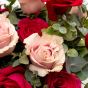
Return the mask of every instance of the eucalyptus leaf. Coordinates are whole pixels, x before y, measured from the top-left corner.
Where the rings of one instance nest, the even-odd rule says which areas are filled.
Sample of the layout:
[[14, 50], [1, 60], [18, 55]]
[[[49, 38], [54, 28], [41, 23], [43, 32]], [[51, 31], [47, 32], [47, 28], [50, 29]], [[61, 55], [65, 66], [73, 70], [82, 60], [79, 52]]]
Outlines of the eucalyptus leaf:
[[19, 20], [20, 19], [17, 19], [16, 15], [13, 10], [9, 15], [9, 20], [10, 18], [11, 23], [17, 25]]
[[77, 38], [77, 32], [76, 28], [72, 27], [68, 27], [67, 29], [67, 33], [64, 35], [64, 39], [68, 41], [72, 41]]
[[70, 68], [71, 71], [74, 72], [78, 72], [82, 70], [82, 69], [86, 64], [87, 63], [84, 58], [80, 57], [70, 57], [67, 59], [69, 64], [68, 64]]
[[37, 74], [34, 74], [28, 70], [26, 70], [25, 75], [26, 80], [30, 82], [32, 86], [33, 85], [35, 87], [40, 87], [41, 85], [41, 83], [39, 77], [37, 77]]
[[67, 33], [67, 29], [64, 27], [59, 27], [59, 32], [62, 34], [66, 34]]
[[68, 51], [68, 46], [65, 44], [63, 44], [64, 49], [65, 53]]
[[88, 63], [86, 64], [85, 65], [82, 69], [82, 73], [87, 77], [88, 77]]
[[67, 56], [72, 57], [77, 57], [78, 55], [78, 53], [76, 49], [69, 49], [67, 52]]
[[69, 25], [74, 27], [77, 26], [76, 22], [69, 22], [68, 20], [68, 23]]
[[88, 32], [88, 29], [83, 27], [77, 29], [85, 36]]
[[59, 35], [59, 32], [55, 30], [50, 26], [46, 29], [45, 29], [41, 31], [49, 34], [52, 35], [54, 34], [55, 35]]
[[81, 71], [77, 73], [77, 76], [83, 81], [87, 78]]
[[80, 49], [79, 55], [82, 57], [85, 57], [88, 53], [88, 49], [87, 48], [84, 48]]
[[20, 65], [19, 59], [18, 59], [14, 61], [12, 65], [14, 67], [15, 67], [19, 65]]
[[77, 45], [78, 46], [85, 46], [85, 39], [83, 38], [82, 37]]
[[29, 64], [29, 60], [26, 54], [22, 55], [19, 59], [19, 62], [22, 64]]
[[60, 24], [56, 23], [52, 25], [52, 28], [55, 30], [59, 30]]
[[32, 78], [33, 76], [32, 72], [31, 72], [28, 70], [26, 70], [25, 73], [25, 77], [27, 81], [29, 81], [33, 86], [32, 82]]

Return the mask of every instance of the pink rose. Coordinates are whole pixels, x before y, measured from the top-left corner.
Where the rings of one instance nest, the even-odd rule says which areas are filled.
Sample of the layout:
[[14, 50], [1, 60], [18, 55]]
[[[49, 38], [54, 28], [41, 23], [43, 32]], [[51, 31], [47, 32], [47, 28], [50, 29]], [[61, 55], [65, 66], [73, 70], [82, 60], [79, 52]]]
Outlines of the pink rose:
[[10, 54], [13, 50], [18, 40], [18, 36], [16, 31], [15, 30], [14, 26], [10, 23], [9, 19], [5, 17], [7, 16], [4, 14], [6, 13], [0, 15], [0, 57], [2, 57], [8, 54]]
[[54, 72], [54, 71], [58, 72], [62, 70], [64, 62], [65, 62], [65, 55], [64, 50], [62, 45], [63, 41], [63, 38], [58, 36], [54, 35], [43, 34], [41, 38], [37, 33], [35, 33], [31, 35], [25, 39], [24, 40], [25, 45], [26, 43], [25, 49], [26, 47], [26, 54], [29, 55], [32, 62], [33, 63], [29, 65], [29, 69], [34, 72], [35, 71], [37, 71], [39, 76], [44, 76], [50, 72]]
[[35, 13], [39, 11], [44, 7], [44, 3], [40, 0], [19, 0], [19, 2], [24, 13], [28, 14]]

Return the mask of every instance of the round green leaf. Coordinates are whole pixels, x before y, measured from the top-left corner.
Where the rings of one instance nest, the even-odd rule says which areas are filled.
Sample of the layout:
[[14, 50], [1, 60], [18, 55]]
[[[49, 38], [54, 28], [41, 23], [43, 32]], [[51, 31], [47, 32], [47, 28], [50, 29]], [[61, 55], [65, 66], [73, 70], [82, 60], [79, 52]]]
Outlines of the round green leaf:
[[76, 49], [69, 49], [67, 52], [67, 56], [72, 57], [77, 57], [78, 55], [78, 53]]
[[67, 33], [67, 29], [64, 27], [59, 27], [59, 32], [62, 34], [66, 34]]
[[87, 62], [83, 59], [85, 58], [79, 57], [71, 57], [67, 59], [69, 61], [67, 61], [70, 68], [71, 72], [78, 72], [82, 70], [82, 69], [85, 65]]
[[63, 44], [64, 49], [65, 53], [68, 51], [68, 46], [65, 44]]
[[81, 39], [77, 45], [78, 46], [85, 46], [85, 40], [86, 39], [82, 38]]
[[82, 69], [82, 73], [87, 77], [88, 77], [88, 64], [86, 64]]
[[77, 76], [83, 81], [88, 77], [85, 77], [83, 73], [81, 71], [77, 73]]
[[52, 25], [52, 28], [56, 30], [59, 30], [60, 24], [56, 23]]
[[22, 55], [19, 59], [19, 62], [22, 64], [29, 64], [29, 60], [26, 54]]
[[73, 27], [68, 27], [67, 30], [68, 30], [66, 34], [64, 35], [64, 39], [68, 41], [71, 41], [77, 38], [77, 30]]

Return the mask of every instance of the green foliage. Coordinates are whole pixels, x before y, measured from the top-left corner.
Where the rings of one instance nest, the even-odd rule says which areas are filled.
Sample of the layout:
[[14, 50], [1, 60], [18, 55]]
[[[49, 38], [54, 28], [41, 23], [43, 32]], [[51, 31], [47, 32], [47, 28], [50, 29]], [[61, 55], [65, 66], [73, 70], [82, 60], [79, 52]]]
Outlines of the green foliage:
[[76, 73], [77, 75], [80, 79], [80, 80], [84, 81], [82, 80], [86, 80], [86, 76], [80, 71]]
[[12, 24], [17, 25], [19, 20], [16, 16], [15, 12], [13, 10], [9, 15], [9, 17], [8, 17], [10, 20]]
[[19, 59], [18, 59], [14, 61], [12, 65], [14, 67], [15, 67], [19, 65], [20, 65]]
[[88, 32], [88, 29], [83, 27], [77, 29], [83, 34], [84, 37]]
[[77, 57], [78, 55], [78, 53], [76, 49], [69, 49], [67, 52], [67, 56], [72, 57]]
[[25, 55], [25, 51], [24, 49], [22, 53], [20, 53], [19, 57], [19, 61], [21, 64], [25, 64], [25, 65], [29, 64], [29, 60], [26, 54]]
[[84, 88], [88, 88], [88, 83], [87, 83]]
[[33, 87], [34, 88], [42, 86], [41, 85], [41, 83], [39, 77], [38, 77], [36, 72], [34, 73], [33, 73], [28, 70], [26, 70], [25, 75], [26, 80], [30, 82]]
[[88, 77], [88, 63], [86, 64], [85, 65], [82, 69], [82, 73], [87, 77]]
[[79, 57], [69, 57], [67, 60], [67, 65], [68, 63], [67, 67], [68, 66], [67, 68], [69, 68], [71, 72], [78, 72], [82, 70], [82, 68], [88, 63], [83, 59], [85, 58]]
[[17, 0], [7, 0], [9, 3], [10, 4], [5, 7], [9, 9], [9, 11], [12, 11], [12, 6], [15, 2]]

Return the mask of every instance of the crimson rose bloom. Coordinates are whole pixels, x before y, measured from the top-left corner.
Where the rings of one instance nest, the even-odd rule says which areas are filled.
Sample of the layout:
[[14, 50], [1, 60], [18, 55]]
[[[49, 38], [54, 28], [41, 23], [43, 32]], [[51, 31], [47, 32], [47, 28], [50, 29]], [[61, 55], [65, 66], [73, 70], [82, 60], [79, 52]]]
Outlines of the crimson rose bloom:
[[88, 49], [88, 33], [85, 37], [85, 44]]
[[57, 16], [58, 14], [62, 14], [66, 12], [69, 8], [73, 6], [77, 6], [81, 5], [83, 0], [41, 0], [48, 3], [45, 5], [47, 6], [48, 14], [50, 20], [56, 21], [57, 20]]
[[23, 68], [19, 66], [14, 68], [10, 66], [5, 68], [4, 68], [0, 70], [0, 88], [33, 88], [31, 86], [26, 80], [24, 76], [24, 72], [25, 70]]
[[1, 9], [0, 7], [0, 13], [7, 11], [7, 9]]
[[60, 71], [62, 72], [57, 73], [59, 72], [53, 73], [51, 73], [46, 76], [46, 83], [48, 84], [48, 88], [81, 88], [81, 81], [74, 75], [76, 74], [70, 74], [64, 71]]
[[47, 28], [48, 27], [48, 23], [47, 23], [43, 20], [39, 18], [32, 19], [28, 18], [23, 18], [25, 19], [20, 20], [18, 24], [19, 29], [17, 31], [21, 41], [22, 41], [29, 36], [34, 33], [37, 33], [41, 35], [41, 31], [43, 28]]

